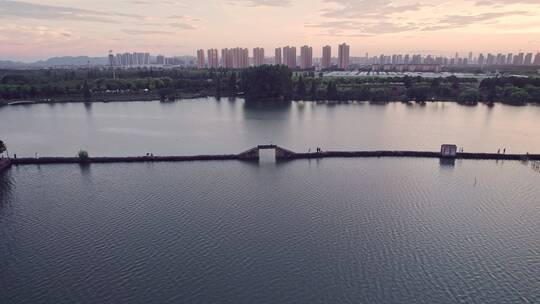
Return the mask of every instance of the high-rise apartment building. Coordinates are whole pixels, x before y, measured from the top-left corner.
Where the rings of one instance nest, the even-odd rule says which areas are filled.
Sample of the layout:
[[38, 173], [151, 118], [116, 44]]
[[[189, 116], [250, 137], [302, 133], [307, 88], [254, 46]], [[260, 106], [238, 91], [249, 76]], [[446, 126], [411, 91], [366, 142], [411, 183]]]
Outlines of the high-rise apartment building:
[[502, 55], [503, 54], [499, 53], [496, 55], [495, 62], [497, 65], [501, 64], [502, 59]]
[[281, 65], [283, 64], [282, 57], [282, 53], [281, 48], [276, 48], [275, 50], [275, 54], [274, 61], [275, 65]]
[[144, 53], [144, 64], [146, 65], [150, 65], [150, 53]]
[[506, 57], [507, 56], [503, 54], [501, 57], [500, 62], [499, 64], [501, 65], [505, 65], [507, 61]]
[[249, 52], [247, 48], [242, 48], [236, 47], [238, 48], [233, 49], [233, 67], [239, 69], [247, 68], [249, 65]]
[[312, 47], [305, 45], [300, 48], [300, 65], [301, 69], [311, 69], [313, 65], [313, 52]]
[[527, 53], [524, 58], [524, 60], [523, 64], [526, 65], [531, 65], [532, 63], [533, 58], [533, 54], [531, 53]]
[[513, 55], [512, 53], [508, 53], [506, 59], [507, 60], [506, 63], [507, 65], [511, 65], [513, 60]]
[[263, 48], [258, 47], [253, 49], [253, 54], [254, 66], [260, 66], [264, 64], [265, 60], [264, 48]]
[[288, 66], [289, 68], [294, 69], [296, 68], [296, 47], [293, 47], [287, 46], [283, 48], [283, 64]]
[[490, 53], [488, 53], [486, 63], [488, 65], [493, 65], [495, 62], [495, 56]]
[[323, 69], [327, 69], [331, 67], [331, 46], [327, 45], [328, 46], [324, 46], [322, 50], [322, 57], [321, 66]]
[[339, 45], [338, 52], [338, 68], [343, 69], [348, 69], [349, 65], [349, 60], [350, 56], [349, 54], [350, 50], [350, 46], [345, 43]]
[[116, 59], [114, 55], [113, 55], [111, 51], [108, 56], [109, 65], [112, 67], [113, 66], [117, 65], [116, 63]]
[[481, 52], [478, 57], [478, 64], [480, 65], [484, 65], [485, 63], [485, 59], [483, 54]]
[[536, 65], [540, 65], [540, 52], [536, 54], [534, 60], [533, 64]]
[[164, 65], [165, 63], [165, 56], [162, 55], [158, 55], [156, 58], [156, 63], [160, 65]]
[[197, 52], [197, 68], [200, 69], [204, 69], [205, 67], [205, 54], [203, 49], [199, 49]]
[[219, 59], [218, 50], [216, 49], [209, 49], [207, 50], [208, 60], [208, 67], [211, 68], [218, 68], [219, 66]]
[[221, 50], [221, 67], [226, 68], [228, 69], [233, 68], [232, 63], [232, 52], [230, 52], [228, 48], [226, 48]]
[[524, 61], [524, 53], [520, 53], [516, 55], [514, 55], [514, 56], [512, 64], [515, 65], [522, 65]]
[[225, 68], [237, 69], [241, 69], [249, 67], [249, 52], [247, 48], [240, 48], [238, 47], [230, 49], [226, 48], [221, 50], [221, 66]]

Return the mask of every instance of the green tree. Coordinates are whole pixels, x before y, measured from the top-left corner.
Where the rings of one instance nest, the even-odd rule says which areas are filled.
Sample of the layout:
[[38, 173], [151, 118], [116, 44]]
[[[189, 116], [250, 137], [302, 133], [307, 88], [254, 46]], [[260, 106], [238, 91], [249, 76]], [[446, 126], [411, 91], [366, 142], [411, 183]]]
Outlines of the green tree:
[[327, 90], [326, 95], [327, 99], [332, 100], [337, 100], [338, 96], [338, 93], [336, 84], [332, 81], [330, 82], [329, 82], [327, 86]]
[[370, 94], [370, 98], [372, 101], [379, 102], [387, 102], [389, 99], [389, 95], [387, 90], [383, 88], [374, 88], [376, 89], [371, 89], [369, 93]]
[[215, 97], [218, 99], [222, 98], [221, 97], [221, 76], [218, 76], [216, 79], [215, 84], [216, 82], [215, 93]]
[[491, 104], [493, 104], [495, 101], [497, 95], [496, 92], [496, 88], [498, 88], [494, 85], [493, 85], [489, 87], [486, 99], [487, 99], [486, 101]]
[[86, 163], [90, 161], [90, 158], [88, 152], [84, 150], [80, 150], [77, 155], [81, 163]]
[[413, 82], [412, 78], [407, 75], [405, 75], [402, 80], [403, 81], [403, 85], [408, 89], [412, 87], [413, 83]]
[[229, 91], [231, 95], [236, 95], [237, 91], [237, 77], [236, 72], [233, 71], [230, 76], [229, 79], [228, 83]]
[[0, 141], [0, 154], [1, 154], [7, 151], [7, 147], [5, 143], [1, 140]]
[[83, 89], [82, 87], [83, 95], [85, 102], [89, 102], [91, 98], [91, 92], [87, 82], [84, 82]]
[[521, 89], [517, 90], [512, 93], [511, 94], [509, 99], [512, 104], [520, 105], [524, 105], [525, 104], [529, 101], [530, 97], [526, 90], [522, 90], [524, 89]]
[[161, 88], [163, 89], [159, 89], [158, 93], [161, 101], [163, 102], [168, 100], [170, 101], [174, 101], [176, 98], [175, 93], [177, 92], [173, 89], [175, 88]]
[[433, 78], [431, 82], [431, 88], [434, 89], [438, 88], [440, 86], [441, 80], [440, 78]]
[[292, 72], [287, 66], [278, 66], [262, 65], [264, 66], [251, 67], [242, 71], [241, 80], [247, 101], [264, 100], [273, 100], [277, 101], [282, 100], [290, 100], [292, 97]]
[[426, 86], [413, 86], [407, 90], [407, 94], [411, 100], [414, 100], [418, 102], [423, 102], [427, 100], [430, 92], [430, 88]]
[[530, 100], [531, 102], [540, 103], [540, 87], [538, 87], [531, 85], [527, 85], [525, 88], [530, 97]]
[[460, 93], [458, 97], [458, 102], [460, 103], [474, 105], [472, 104], [477, 104], [480, 98], [479, 90], [470, 88]]
[[306, 93], [306, 90], [304, 80], [302, 76], [300, 76], [297, 85], [297, 92], [296, 92], [299, 97], [304, 97]]
[[310, 94], [310, 95], [312, 99], [316, 99], [317, 97], [317, 84], [315, 80], [313, 79], [311, 83]]

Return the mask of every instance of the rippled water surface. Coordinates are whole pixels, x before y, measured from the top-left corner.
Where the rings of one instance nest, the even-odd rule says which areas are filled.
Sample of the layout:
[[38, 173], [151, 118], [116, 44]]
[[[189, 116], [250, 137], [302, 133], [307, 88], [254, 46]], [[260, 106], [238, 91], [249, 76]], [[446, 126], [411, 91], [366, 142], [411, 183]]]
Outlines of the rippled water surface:
[[526, 162], [458, 161], [453, 167], [432, 159], [323, 159], [261, 164], [230, 161], [175, 163], [92, 165], [86, 168], [75, 165], [18, 166], [0, 175], [0, 303], [540, 303], [540, 174]]
[[247, 104], [240, 100], [195, 99], [170, 103], [150, 102], [36, 105], [24, 106], [10, 106], [0, 108], [0, 137], [7, 142], [11, 152], [23, 156], [74, 156], [81, 148], [96, 156], [143, 155], [147, 153], [158, 155], [173, 155], [238, 153], [259, 144], [272, 142], [300, 153], [320, 146], [325, 150], [418, 150], [437, 151], [442, 143], [454, 143], [471, 152], [494, 152], [505, 147], [508, 153], [540, 153], [540, 106], [515, 107], [498, 104], [492, 108], [482, 105], [475, 107], [462, 106], [454, 103], [429, 103], [425, 106], [396, 103], [381, 105], [362, 103], [333, 105], [299, 102], [283, 105], [267, 105]]

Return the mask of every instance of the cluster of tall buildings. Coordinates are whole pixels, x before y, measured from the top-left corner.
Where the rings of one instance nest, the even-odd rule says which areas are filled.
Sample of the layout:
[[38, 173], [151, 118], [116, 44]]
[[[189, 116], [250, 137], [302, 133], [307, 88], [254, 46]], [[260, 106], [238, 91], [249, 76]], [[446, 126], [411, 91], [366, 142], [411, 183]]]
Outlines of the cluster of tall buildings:
[[477, 64], [482, 65], [540, 65], [540, 52], [533, 56], [533, 53], [525, 53], [521, 52], [517, 54], [510, 53], [506, 54], [497, 53], [499, 54], [493, 54], [489, 53], [485, 56], [482, 54], [479, 55], [477, 59]]
[[[218, 68], [220, 64], [219, 61], [218, 49], [208, 49], [207, 52], [207, 62], [205, 59], [205, 54], [204, 50], [201, 49], [197, 51], [197, 66], [199, 69], [204, 68], [207, 66], [210, 68]], [[206, 66], [206, 62], [208, 63]]]
[[[202, 69], [207, 68], [215, 68], [219, 67], [239, 69], [243, 68], [247, 68], [249, 65], [249, 54], [248, 49], [244, 48], [237, 48], [239, 47], [230, 49], [226, 48], [221, 50], [221, 62], [220, 60], [217, 49], [211, 49], [207, 50], [207, 60], [205, 57], [205, 51], [202, 49], [197, 50], [197, 57], [196, 64], [197, 68]], [[257, 48], [257, 53], [256, 55], [260, 57], [259, 49]], [[262, 55], [264, 61], [264, 49]]]
[[[181, 56], [167, 57], [162, 55], [152, 56], [147, 52], [142, 52], [122, 53], [114, 54], [110, 50], [108, 57], [108, 66], [125, 67], [132, 67], [152, 65], [173, 66], [182, 66], [187, 67], [196, 65], [192, 56]], [[217, 54], [214, 56], [208, 56], [210, 60], [210, 64], [213, 64], [213, 67], [218, 67], [220, 62], [214, 63], [211, 58], [217, 58]]]
[[147, 65], [151, 64], [150, 57], [149, 53], [136, 52], [130, 53], [125, 53], [121, 54], [119, 53], [115, 55], [110, 52], [108, 57], [110, 66], [138, 66]]
[[317, 58], [313, 57], [313, 48], [307, 45], [301, 46], [298, 52], [296, 47], [290, 46], [275, 48], [273, 56], [269, 56], [262, 47], [253, 48], [251, 57], [248, 49], [239, 47], [233, 48], [198, 50], [196, 58], [191, 56], [167, 57], [160, 55], [153, 57], [147, 52], [129, 52], [114, 54], [110, 51], [108, 57], [108, 65], [122, 67], [143, 66], [155, 64], [166, 66], [195, 66], [200, 69], [207, 68], [216, 68], [220, 67], [232, 69], [239, 69], [266, 64], [285, 65], [292, 69], [308, 70], [313, 68], [328, 69], [334, 68], [346, 70], [353, 66], [359, 67], [376, 65], [380, 68], [390, 69], [390, 65], [398, 66], [402, 65], [459, 66], [466, 66], [470, 65], [481, 66], [507, 65], [518, 66], [540, 66], [540, 52], [535, 54], [531, 52], [507, 53], [480, 53], [476, 55], [471, 52], [463, 55], [457, 53], [453, 56], [410, 54], [399, 54], [371, 56], [350, 57], [350, 46], [344, 42], [338, 46], [336, 55], [330, 45], [322, 46], [322, 56]]
[[363, 65], [419, 65], [423, 64], [428, 65], [455, 66], [480, 65], [480, 66], [491, 65], [540, 65], [540, 52], [533, 56], [533, 53], [526, 53], [521, 52], [517, 54], [510, 53], [506, 54], [493, 54], [489, 53], [485, 55], [481, 53], [476, 56], [470, 51], [467, 56], [460, 56], [459, 52], [452, 57], [429, 55], [424, 55], [416, 54], [412, 55], [406, 54], [382, 55], [371, 57], [367, 56], [354, 58], [354, 64]]
[[283, 47], [282, 56], [282, 63], [280, 64], [288, 66], [290, 68], [296, 68], [297, 64], [296, 63], [297, 58], [296, 53], [296, 47], [286, 46], [287, 47]]
[[254, 66], [259, 66], [265, 64], [265, 55], [264, 48], [263, 48], [258, 47], [253, 50], [253, 58]]
[[167, 57], [163, 55], [156, 55], [156, 60], [151, 63], [152, 64], [156, 63], [155, 64], [163, 66], [183, 66], [185, 67], [194, 66], [195, 64], [194, 60], [192, 56], [183, 56]]
[[240, 69], [249, 67], [249, 52], [247, 48], [235, 47], [237, 48], [229, 48], [231, 49], [226, 48], [221, 50], [222, 57], [221, 58], [221, 66], [225, 68]]
[[[205, 56], [205, 51], [201, 49], [197, 51], [197, 66], [199, 69], [220, 67], [237, 69], [246, 68], [251, 65], [258, 66], [265, 64], [285, 65], [292, 69], [300, 68], [306, 70], [311, 69], [315, 67], [313, 53], [313, 47], [305, 45], [300, 48], [300, 52], [298, 57], [296, 46], [288, 46], [274, 49], [274, 58], [266, 58], [264, 48], [258, 47], [254, 48], [252, 53], [253, 57], [251, 63], [248, 49], [239, 47], [230, 49], [225, 48], [221, 50], [221, 61], [217, 55], [217, 49], [211, 49], [207, 50], [207, 54], [208, 60]], [[350, 46], [345, 43], [339, 45], [338, 50], [337, 68], [346, 69], [350, 66]], [[329, 68], [333, 66], [332, 54], [332, 50], [331, 46], [323, 46], [322, 68]]]

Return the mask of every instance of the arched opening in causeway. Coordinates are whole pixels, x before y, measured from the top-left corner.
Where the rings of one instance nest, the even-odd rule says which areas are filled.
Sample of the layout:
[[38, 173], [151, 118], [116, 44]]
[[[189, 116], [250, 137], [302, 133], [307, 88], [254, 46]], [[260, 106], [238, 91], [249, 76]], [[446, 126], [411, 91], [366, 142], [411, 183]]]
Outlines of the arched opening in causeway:
[[268, 148], [263, 147], [258, 149], [258, 154], [259, 162], [261, 163], [276, 162], [276, 148], [274, 147], [266, 147]]

